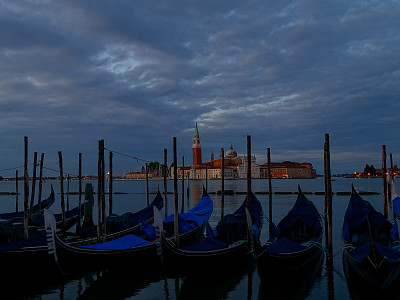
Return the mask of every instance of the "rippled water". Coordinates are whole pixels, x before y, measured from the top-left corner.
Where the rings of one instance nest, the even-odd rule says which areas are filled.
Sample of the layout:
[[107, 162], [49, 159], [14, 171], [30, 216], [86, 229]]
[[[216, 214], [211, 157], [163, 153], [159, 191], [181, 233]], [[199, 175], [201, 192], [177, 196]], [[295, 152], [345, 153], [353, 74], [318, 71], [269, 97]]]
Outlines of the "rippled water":
[[[47, 278], [35, 278], [31, 281], [19, 282], [14, 286], [2, 286], [4, 299], [165, 299], [367, 299], [374, 299], [370, 294], [363, 294], [358, 290], [348, 286], [343, 273], [341, 253], [341, 228], [344, 214], [350, 195], [334, 195], [333, 197], [333, 219], [334, 251], [336, 255], [333, 261], [334, 273], [327, 273], [324, 261], [321, 269], [313, 275], [312, 280], [304, 281], [303, 277], [283, 285], [269, 286], [260, 282], [254, 263], [221, 278], [204, 278], [196, 280], [181, 278], [166, 278], [162, 270], [152, 270], [148, 272], [132, 269], [130, 273], [121, 275], [98, 272], [58, 278], [52, 275]], [[146, 205], [146, 181], [114, 181], [114, 192], [129, 193], [113, 195], [115, 214], [138, 210]], [[272, 181], [273, 192], [296, 192], [299, 184], [308, 198], [314, 202], [321, 214], [324, 210], [324, 196], [314, 192], [324, 192], [324, 178], [296, 180], [285, 179]], [[358, 191], [378, 192], [378, 195], [367, 195], [362, 197], [371, 202], [378, 211], [382, 211], [382, 179], [352, 179], [338, 178], [331, 183], [333, 192], [350, 192], [352, 182]], [[273, 221], [278, 222], [289, 210], [296, 199], [296, 194], [273, 194]], [[184, 205], [186, 210], [194, 205], [201, 197], [202, 185], [207, 184], [203, 181], [189, 181], [189, 198], [185, 195]], [[225, 213], [233, 212], [244, 200], [246, 194], [225, 195]], [[245, 180], [226, 180], [224, 189], [238, 192], [246, 192], [247, 184]], [[2, 196], [0, 198], [0, 212], [15, 210], [15, 196]], [[214, 211], [210, 221], [212, 226], [216, 224], [220, 215], [220, 195], [211, 194], [214, 204]], [[268, 180], [252, 180], [252, 192], [264, 192], [268, 190]], [[50, 191], [50, 185], [52, 183], [59, 201], [60, 182], [45, 182], [43, 194], [46, 198]], [[15, 182], [0, 182], [0, 192], [15, 191]], [[265, 215], [268, 216], [268, 194], [256, 194], [263, 206]], [[220, 190], [221, 182], [216, 180], [207, 182], [209, 192]], [[150, 192], [155, 192], [158, 185], [163, 192], [163, 181], [149, 181]], [[78, 196], [69, 196], [70, 208], [77, 206]], [[268, 239], [267, 222], [265, 222], [262, 234], [262, 242]], [[173, 195], [168, 193], [168, 213], [172, 212]], [[56, 203], [51, 210], [56, 213], [60, 211], [60, 204]], [[70, 191], [77, 191], [77, 182], [71, 182]], [[400, 298], [397, 293], [378, 298]], [[173, 182], [168, 180], [168, 191], [173, 192]], [[19, 201], [19, 208], [23, 207], [23, 191]], [[181, 182], [179, 182], [178, 189], [181, 207]], [[21, 182], [20, 192], [24, 190]], [[96, 191], [96, 182], [92, 183]], [[150, 200], [155, 196], [151, 193]]]

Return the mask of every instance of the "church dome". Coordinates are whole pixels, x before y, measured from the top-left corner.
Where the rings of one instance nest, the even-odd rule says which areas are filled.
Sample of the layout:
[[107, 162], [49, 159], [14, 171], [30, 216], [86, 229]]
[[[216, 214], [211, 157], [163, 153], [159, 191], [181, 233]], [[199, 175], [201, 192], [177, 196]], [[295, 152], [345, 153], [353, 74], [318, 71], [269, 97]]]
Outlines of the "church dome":
[[228, 158], [233, 158], [237, 157], [237, 153], [233, 148], [231, 143], [230, 149], [229, 147], [229, 150], [226, 151], [225, 156]]

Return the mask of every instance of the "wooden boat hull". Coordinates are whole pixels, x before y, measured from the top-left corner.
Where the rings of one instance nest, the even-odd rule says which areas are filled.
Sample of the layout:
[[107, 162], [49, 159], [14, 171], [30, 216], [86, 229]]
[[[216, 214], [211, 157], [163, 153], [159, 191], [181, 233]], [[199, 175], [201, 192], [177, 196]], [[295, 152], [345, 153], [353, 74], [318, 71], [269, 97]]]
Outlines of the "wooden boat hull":
[[290, 274], [296, 276], [302, 273], [315, 268], [315, 267], [323, 256], [323, 252], [320, 247], [313, 245], [302, 251], [291, 253], [271, 253], [262, 248], [260, 244], [256, 242], [256, 249], [257, 270], [262, 281], [267, 281], [274, 277], [287, 276]]
[[200, 276], [212, 272], [220, 271], [224, 270], [225, 271], [230, 268], [236, 268], [240, 262], [245, 262], [251, 258], [252, 254], [251, 244], [247, 241], [240, 242], [227, 248], [210, 251], [189, 251], [176, 247], [173, 241], [162, 236], [162, 253], [164, 262], [169, 273], [178, 273], [182, 275]]
[[361, 261], [361, 262], [354, 259], [349, 253], [350, 250], [347, 249], [343, 251], [343, 264], [345, 273], [347, 280], [351, 281], [355, 284], [361, 284], [365, 285], [366, 284], [374, 289], [379, 290], [386, 290], [392, 285], [395, 280], [399, 278], [400, 272], [400, 261], [396, 263], [392, 264], [385, 260], [377, 267], [373, 266], [368, 259]]
[[55, 237], [55, 246], [59, 265], [64, 272], [73, 272], [95, 270], [122, 270], [126, 269], [131, 271], [133, 266], [135, 268], [135, 272], [138, 272], [142, 268], [147, 267], [160, 262], [160, 258], [157, 252], [157, 244], [153, 243], [148, 245], [121, 250], [104, 250], [85, 248], [64, 243], [56, 234]]

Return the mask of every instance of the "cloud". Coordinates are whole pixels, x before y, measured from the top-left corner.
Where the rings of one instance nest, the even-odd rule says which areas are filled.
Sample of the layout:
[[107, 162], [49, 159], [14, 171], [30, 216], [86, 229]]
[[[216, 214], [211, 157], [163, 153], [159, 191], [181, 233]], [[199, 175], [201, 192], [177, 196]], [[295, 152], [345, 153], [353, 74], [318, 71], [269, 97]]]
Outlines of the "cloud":
[[[245, 152], [245, 135], [252, 135], [255, 153], [263, 153], [269, 146], [277, 159], [309, 161], [320, 166], [324, 134], [330, 133], [332, 141], [333, 172], [347, 172], [366, 164], [379, 154], [381, 145], [387, 144], [390, 151], [399, 147], [398, 119], [400, 66], [399, 7], [396, 1], [336, 1], [331, 3], [312, 1], [232, 1], [228, 3], [174, 1], [170, 3], [110, 1], [74, 1], [62, 2], [40, 1], [1, 1], [0, 6], [0, 130], [7, 137], [1, 148], [5, 153], [13, 153], [8, 149], [21, 149], [23, 136], [29, 136], [32, 144], [56, 157], [56, 149], [61, 149], [73, 159], [74, 153], [83, 152], [96, 156], [97, 139], [105, 138], [107, 144], [128, 153], [161, 161], [163, 148], [171, 148], [171, 138], [177, 135], [180, 152], [190, 158], [194, 123], [198, 122], [205, 153], [233, 144], [238, 151]], [[0, 164], [9, 167], [22, 164], [20, 154], [0, 160]], [[88, 170], [96, 170], [96, 159], [87, 165]]]

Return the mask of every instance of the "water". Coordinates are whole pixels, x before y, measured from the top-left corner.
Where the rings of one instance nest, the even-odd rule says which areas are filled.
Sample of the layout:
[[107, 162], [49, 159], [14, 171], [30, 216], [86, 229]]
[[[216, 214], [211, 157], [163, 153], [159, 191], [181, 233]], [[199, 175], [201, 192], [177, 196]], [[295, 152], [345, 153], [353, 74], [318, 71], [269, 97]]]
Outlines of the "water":
[[[2, 287], [2, 299], [170, 299], [364, 299], [365, 295], [359, 295], [347, 286], [343, 271], [341, 253], [341, 229], [344, 213], [349, 200], [349, 195], [342, 196], [334, 194], [333, 199], [333, 233], [334, 253], [338, 253], [333, 259], [334, 269], [333, 276], [327, 272], [324, 264], [315, 278], [307, 286], [296, 282], [288, 283], [285, 288], [268, 287], [261, 283], [254, 263], [217, 281], [208, 279], [193, 281], [183, 278], [165, 278], [163, 271], [153, 270], [147, 273], [133, 269], [130, 274], [122, 276], [100, 272], [89, 273], [59, 278], [52, 276], [38, 280], [17, 283], [17, 287]], [[136, 211], [146, 206], [146, 181], [114, 181], [114, 191], [129, 194], [114, 194], [114, 213], [122, 213], [129, 211]], [[272, 180], [273, 192], [297, 192], [297, 185], [300, 185], [307, 198], [313, 201], [319, 211], [324, 212], [324, 196], [314, 193], [324, 191], [324, 178], [291, 180]], [[353, 183], [357, 191], [379, 192], [379, 195], [363, 195], [378, 211], [382, 211], [382, 179], [352, 179], [338, 178], [332, 182], [332, 192], [350, 192]], [[296, 200], [296, 195], [273, 194], [273, 221], [278, 222], [286, 214]], [[190, 196], [188, 200], [185, 192], [184, 210], [191, 208], [201, 197], [203, 181], [189, 181]], [[245, 195], [225, 195], [225, 213], [234, 212], [244, 199]], [[0, 212], [13, 211], [15, 207], [15, 196], [0, 195]], [[247, 184], [245, 180], [226, 180], [224, 188], [246, 193]], [[214, 204], [214, 211], [210, 221], [212, 227], [217, 223], [220, 215], [220, 195], [211, 194]], [[268, 180], [252, 180], [252, 191], [257, 192], [268, 191]], [[52, 184], [59, 200], [60, 183], [53, 181], [44, 182], [43, 199], [50, 194], [50, 184]], [[8, 192], [15, 191], [15, 182], [0, 182], [0, 192]], [[268, 194], [256, 194], [264, 209], [264, 215], [268, 216]], [[222, 186], [219, 180], [208, 181], [208, 192], [216, 192]], [[149, 181], [149, 190], [154, 193], [158, 187], [163, 191], [163, 181]], [[78, 204], [78, 196], [73, 195], [68, 198], [70, 209]], [[168, 194], [168, 213], [172, 213], [173, 194]], [[23, 208], [23, 182], [19, 187], [20, 194], [19, 207]], [[263, 243], [268, 237], [267, 222], [265, 222], [262, 234]], [[78, 191], [78, 183], [73, 180], [70, 185], [70, 192]], [[56, 213], [60, 211], [59, 201], [52, 206], [51, 210]], [[180, 181], [178, 186], [180, 209], [182, 185]], [[168, 180], [168, 191], [173, 192], [173, 182]], [[400, 299], [400, 295], [396, 294], [389, 297]], [[92, 182], [95, 190], [97, 186], [96, 182]], [[150, 202], [155, 195], [150, 194]], [[373, 299], [370, 294], [367, 299]], [[63, 190], [66, 191], [66, 183]]]

